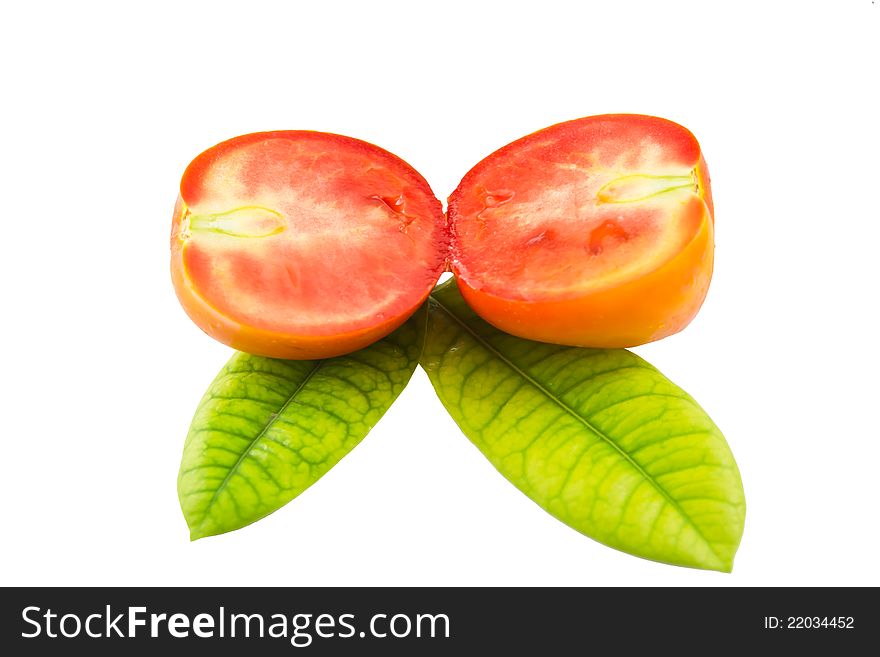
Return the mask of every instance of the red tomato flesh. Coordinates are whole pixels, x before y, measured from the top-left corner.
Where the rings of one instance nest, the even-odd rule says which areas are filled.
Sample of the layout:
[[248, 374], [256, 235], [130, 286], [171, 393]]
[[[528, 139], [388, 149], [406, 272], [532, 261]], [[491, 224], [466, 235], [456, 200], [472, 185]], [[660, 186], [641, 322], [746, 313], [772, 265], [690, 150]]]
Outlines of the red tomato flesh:
[[705, 296], [712, 270], [712, 206], [708, 175], [697, 140], [682, 126], [660, 118], [638, 115], [603, 115], [557, 124], [514, 142], [485, 158], [468, 173], [450, 198], [448, 216], [452, 238], [452, 266], [464, 297], [484, 319], [506, 331], [526, 338], [581, 346], [612, 347], [632, 346], [664, 337], [683, 328], [697, 312]]
[[206, 332], [234, 347], [257, 354], [288, 358], [323, 358], [363, 347], [399, 326], [424, 301], [444, 268], [448, 245], [442, 206], [421, 176], [405, 162], [376, 146], [348, 137], [308, 131], [281, 131], [244, 135], [218, 145], [197, 156], [183, 175], [172, 237], [172, 267], [175, 286], [186, 310]]

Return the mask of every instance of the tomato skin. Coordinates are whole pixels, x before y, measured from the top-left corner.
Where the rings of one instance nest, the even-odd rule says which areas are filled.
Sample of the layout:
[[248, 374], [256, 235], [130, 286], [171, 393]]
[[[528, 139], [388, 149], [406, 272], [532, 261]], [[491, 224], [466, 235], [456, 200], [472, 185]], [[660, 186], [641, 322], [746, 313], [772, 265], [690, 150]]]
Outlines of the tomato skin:
[[[422, 177], [399, 158], [368, 143], [336, 135], [298, 131], [249, 134], [221, 143], [197, 157], [185, 172], [172, 218], [171, 246], [171, 277], [177, 297], [189, 317], [208, 335], [240, 351], [274, 358], [302, 360], [335, 357], [366, 347], [398, 328], [420, 307], [444, 269], [449, 241], [441, 206]], [[291, 279], [292, 288], [270, 287], [276, 280], [265, 277], [265, 270], [227, 276], [219, 286], [229, 298], [215, 295], [218, 284], [216, 263], [235, 262], [238, 251], [262, 264], [280, 251], [263, 248], [275, 235], [240, 238], [223, 225], [224, 234], [219, 239], [213, 225], [200, 237], [192, 226], [193, 204], [211, 204], [227, 187], [205, 186], [213, 166], [243, 148], [253, 148], [271, 140], [292, 140], [297, 147], [304, 143], [333, 166], [318, 171], [314, 182], [289, 175], [295, 190], [315, 191], [315, 184], [336, 185], [323, 199], [364, 205], [366, 214], [341, 212], [328, 233], [310, 243], [307, 251], [288, 250], [289, 255], [311, 265], [304, 268], [300, 289], [309, 289], [312, 297], [298, 296], [297, 281]], [[266, 184], [264, 171], [286, 165], [270, 157], [230, 183], [256, 189]], [[382, 284], [389, 294], [381, 303], [355, 296], [367, 280], [391, 281], [405, 280], [409, 285]], [[302, 204], [304, 220], [289, 212], [285, 231], [296, 240], [309, 230], [309, 207]], [[324, 281], [330, 275], [353, 281], [348, 292]], [[310, 312], [318, 321], [291, 322], [281, 316], [285, 311], [295, 316]], [[244, 303], [269, 309], [256, 315], [238, 312]], [[353, 243], [348, 231], [368, 231], [369, 237]], [[413, 207], [414, 215], [403, 215], [404, 225], [395, 213], [395, 201], [407, 212]], [[370, 312], [347, 316], [354, 301]], [[345, 158], [355, 158], [360, 168], [344, 169]], [[248, 207], [254, 203], [249, 196], [231, 204]], [[374, 261], [382, 265], [382, 272], [363, 265]], [[402, 190], [403, 196], [386, 195], [387, 189]], [[308, 302], [316, 297], [322, 305], [318, 310]], [[382, 217], [389, 216], [387, 227]]]
[[507, 333], [532, 340], [583, 347], [619, 348], [636, 346], [664, 338], [683, 329], [699, 311], [708, 290], [713, 268], [713, 225], [707, 218], [690, 244], [662, 267], [640, 278], [617, 287], [574, 298], [561, 300], [531, 301], [505, 299], [471, 286], [459, 276], [457, 282], [464, 299], [486, 321]]
[[[309, 360], [335, 357], [361, 349], [386, 336], [405, 322], [427, 298], [429, 291], [415, 305], [396, 316], [366, 329], [325, 336], [294, 335], [270, 331], [241, 324], [211, 307], [193, 288], [187, 278], [181, 249], [172, 249], [171, 270], [172, 282], [179, 301], [187, 314], [198, 327], [211, 337], [239, 351], [274, 358], [296, 360]], [[185, 208], [179, 196], [173, 214], [172, 242], [176, 237]]]
[[[501, 330], [526, 339], [583, 347], [612, 348], [632, 347], [661, 339], [682, 330], [698, 312], [707, 294], [713, 270], [714, 250], [714, 218], [708, 169], [696, 141], [688, 131], [666, 120], [638, 115], [608, 115], [581, 119], [545, 129], [512, 143], [487, 157], [467, 174], [449, 200], [449, 218], [452, 236], [452, 268], [463, 297], [482, 318]], [[473, 190], [499, 187], [499, 181], [506, 183], [507, 193], [514, 197], [522, 168], [532, 164], [518, 152], [518, 146], [538, 142], [544, 147], [557, 131], [561, 135], [550, 151], [554, 157], [571, 149], [578, 124], [594, 120], [630, 125], [635, 131], [655, 123], [675, 136], [671, 148], [692, 172], [699, 193], [690, 195], [687, 210], [671, 212], [669, 220], [683, 227], [680, 232], [688, 235], [670, 256], [649, 265], [632, 277], [606, 284], [600, 277], [559, 293], [536, 292], [515, 284], [505, 288], [495, 279], [489, 280], [475, 266], [474, 258], [468, 259], [466, 240], [475, 241], [474, 230], [462, 237], [456, 227], [458, 222], [474, 217], [478, 207]], [[531, 255], [512, 249], [505, 254], [512, 262]], [[512, 174], [498, 173], [511, 159], [517, 162]], [[499, 223], [497, 229], [500, 233], [505, 227]], [[616, 227], [606, 232], [613, 236]]]

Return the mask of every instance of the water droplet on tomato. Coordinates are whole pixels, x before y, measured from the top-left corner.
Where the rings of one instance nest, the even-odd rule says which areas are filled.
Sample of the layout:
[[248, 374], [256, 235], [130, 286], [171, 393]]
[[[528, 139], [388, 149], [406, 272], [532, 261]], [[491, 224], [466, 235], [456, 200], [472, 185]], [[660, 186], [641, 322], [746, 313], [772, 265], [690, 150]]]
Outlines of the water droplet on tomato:
[[510, 190], [502, 189], [503, 190], [491, 191], [493, 192], [487, 191], [483, 201], [486, 208], [493, 208], [508, 202], [515, 196], [515, 192]]
[[405, 202], [402, 194], [395, 196], [390, 196], [372, 195], [370, 198], [380, 201], [386, 208], [395, 213], [402, 214], [405, 212]]
[[629, 234], [616, 222], [611, 220], [607, 220], [590, 232], [587, 248], [592, 255], [600, 255], [605, 249], [629, 240]]

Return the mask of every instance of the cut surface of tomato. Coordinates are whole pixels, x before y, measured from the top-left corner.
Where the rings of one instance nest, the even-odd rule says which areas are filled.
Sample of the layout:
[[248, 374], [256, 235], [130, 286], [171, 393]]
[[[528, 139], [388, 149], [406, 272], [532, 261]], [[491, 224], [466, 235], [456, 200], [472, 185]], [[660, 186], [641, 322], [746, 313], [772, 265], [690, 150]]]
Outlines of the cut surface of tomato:
[[442, 207], [422, 177], [404, 161], [373, 145], [352, 138], [310, 131], [280, 131], [244, 135], [220, 144], [199, 155], [184, 172], [172, 227], [172, 276], [178, 296], [187, 312], [206, 333], [236, 348], [256, 354], [284, 358], [322, 358], [349, 352], [373, 342], [400, 325], [425, 299], [444, 268], [448, 244]]
[[688, 130], [668, 120], [639, 115], [602, 115], [555, 125], [523, 138], [488, 156], [467, 174], [449, 200], [448, 215], [452, 237], [452, 266], [465, 299], [490, 323], [521, 337], [581, 346], [612, 347], [632, 346], [664, 337], [683, 328], [697, 312], [705, 296], [712, 270], [713, 222], [708, 173], [698, 143]]

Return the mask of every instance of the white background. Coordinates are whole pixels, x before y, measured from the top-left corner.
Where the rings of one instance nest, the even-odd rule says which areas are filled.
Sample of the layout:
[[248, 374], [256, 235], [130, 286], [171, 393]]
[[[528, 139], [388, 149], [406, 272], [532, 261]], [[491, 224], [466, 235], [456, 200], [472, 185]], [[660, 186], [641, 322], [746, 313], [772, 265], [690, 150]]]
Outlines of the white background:
[[[880, 585], [878, 464], [880, 460], [880, 358], [878, 354], [880, 195], [877, 83], [878, 7], [871, 2], [731, 2], [457, 3], [268, 3], [251, 1], [237, 7], [224, 3], [25, 3], [3, 11], [0, 170], [2, 185], [2, 421], [0, 581], [3, 585], [95, 584], [110, 585]], [[724, 431], [741, 468], [748, 502], [745, 533], [732, 575], [658, 565], [605, 548], [554, 520], [505, 481], [447, 418], [421, 370], [372, 434], [324, 478], [279, 512], [241, 531], [191, 543], [176, 498], [176, 476], [183, 441], [195, 404], [232, 351], [202, 334], [178, 306], [168, 274], [168, 238], [178, 179], [191, 158], [214, 143], [239, 134], [268, 129], [317, 129], [356, 136], [387, 148], [413, 164], [443, 199], [476, 161], [513, 139], [555, 122], [605, 112], [638, 112], [668, 117], [689, 127], [701, 142], [713, 176], [717, 226], [716, 274], [704, 309], [684, 333], [636, 350], [696, 397]]]

